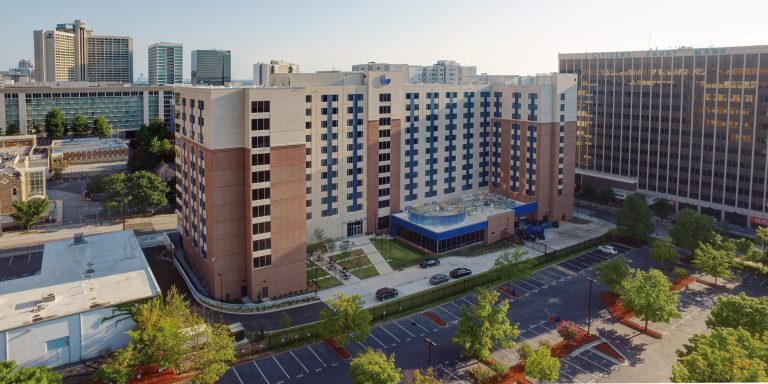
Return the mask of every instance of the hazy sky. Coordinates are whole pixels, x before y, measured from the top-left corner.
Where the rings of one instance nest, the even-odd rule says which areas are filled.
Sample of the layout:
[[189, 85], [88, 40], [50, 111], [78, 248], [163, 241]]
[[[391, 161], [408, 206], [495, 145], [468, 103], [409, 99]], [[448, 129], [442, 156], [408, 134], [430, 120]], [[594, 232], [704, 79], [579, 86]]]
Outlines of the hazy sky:
[[768, 1], [588, 0], [525, 0], [404, 0], [369, 1], [313, 0], [276, 1], [174, 0], [87, 1], [83, 0], [45, 1], [28, 0], [5, 5], [0, 14], [0, 70], [15, 67], [21, 58], [34, 59], [32, 33], [36, 29], [54, 29], [56, 24], [83, 18], [95, 34], [132, 36], [134, 46], [134, 77], [147, 73], [147, 46], [153, 42], [167, 41], [184, 43], [184, 78], [190, 78], [190, 51], [197, 49], [217, 48], [232, 50], [232, 79], [252, 79], [252, 64], [271, 59], [283, 59], [300, 64], [301, 72], [332, 69], [350, 70], [352, 64], [371, 61], [428, 65], [439, 59], [453, 59], [491, 74], [530, 74], [557, 70], [557, 52], [646, 50], [650, 47], [663, 49], [685, 45], [694, 47], [768, 44], [768, 31], [765, 20], [768, 10]]

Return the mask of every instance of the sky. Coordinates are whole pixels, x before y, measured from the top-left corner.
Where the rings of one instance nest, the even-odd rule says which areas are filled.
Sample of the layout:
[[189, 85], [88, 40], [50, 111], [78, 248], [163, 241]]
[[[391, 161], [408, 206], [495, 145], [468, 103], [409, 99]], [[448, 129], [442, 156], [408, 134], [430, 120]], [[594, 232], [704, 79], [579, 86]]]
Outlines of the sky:
[[252, 79], [252, 64], [273, 59], [283, 59], [300, 65], [301, 72], [335, 69], [350, 70], [352, 65], [369, 61], [429, 65], [440, 59], [453, 59], [463, 64], [476, 66], [478, 73], [531, 75], [536, 73], [557, 71], [557, 53], [620, 51], [675, 48], [681, 46], [697, 47], [753, 45], [768, 44], [768, 31], [765, 27], [768, 1], [608, 0], [404, 0], [293, 0], [289, 1], [235, 0], [142, 0], [120, 1], [75, 0], [57, 1], [27, 0], [12, 7], [6, 6], [0, 14], [0, 70], [16, 67], [20, 58], [34, 59], [32, 32], [38, 29], [54, 29], [56, 24], [81, 19], [98, 35], [127, 35], [134, 39], [134, 76], [147, 75], [147, 47], [162, 40], [184, 44], [184, 78], [190, 78], [191, 50], [216, 48], [232, 50], [232, 80]]

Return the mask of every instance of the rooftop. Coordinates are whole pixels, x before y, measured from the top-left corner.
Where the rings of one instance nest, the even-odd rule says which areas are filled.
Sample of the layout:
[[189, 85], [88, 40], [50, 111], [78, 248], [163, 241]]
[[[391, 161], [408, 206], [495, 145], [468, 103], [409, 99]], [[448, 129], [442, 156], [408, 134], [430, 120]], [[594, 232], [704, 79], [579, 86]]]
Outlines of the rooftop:
[[127, 146], [121, 139], [115, 138], [106, 138], [102, 139], [96, 138], [70, 138], [63, 140], [54, 140], [51, 145], [52, 154], [55, 155], [71, 152], [77, 152], [85, 150], [102, 149], [118, 149], [127, 148]]
[[[108, 307], [149, 297], [159, 294], [159, 287], [147, 263], [138, 241], [131, 230], [85, 237], [83, 244], [75, 244], [72, 239], [48, 243], [43, 246], [41, 262], [39, 258], [39, 249], [6, 250], [0, 255], [0, 263], [22, 264], [13, 267], [22, 273], [18, 276], [4, 277], [13, 279], [0, 281], [0, 330], [7, 330], [38, 322], [84, 312], [101, 307]], [[39, 271], [36, 265], [24, 266], [24, 263], [40, 265]]]

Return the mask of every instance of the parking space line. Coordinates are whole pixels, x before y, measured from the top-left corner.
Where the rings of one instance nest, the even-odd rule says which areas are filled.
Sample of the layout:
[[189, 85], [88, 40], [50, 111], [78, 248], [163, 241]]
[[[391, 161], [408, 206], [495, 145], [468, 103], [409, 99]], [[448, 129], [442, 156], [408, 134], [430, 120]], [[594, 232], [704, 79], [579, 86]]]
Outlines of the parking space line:
[[253, 361], [254, 367], [255, 365], [257, 369], [264, 379], [267, 384], [270, 384], [269, 379], [268, 381], [266, 377], [263, 373], [259, 367], [256, 363], [257, 362]]
[[462, 307], [455, 303], [455, 301], [450, 301], [450, 304], [452, 304], [460, 310], [462, 310]]
[[407, 330], [403, 327], [396, 321], [393, 321], [393, 323], [403, 330], [405, 332], [412, 337], [415, 337], [415, 335]]
[[399, 339], [386, 329], [382, 324], [380, 327], [380, 329], [384, 330], [384, 331], [397, 341], [399, 343], [402, 341]]
[[[529, 286], [533, 287], [533, 289], [527, 289], [529, 292], [534, 290], [538, 291], [539, 287], [538, 287], [523, 280], [517, 280], [517, 283], [520, 283], [525, 284]], [[514, 282], [513, 284], [515, 284]]]
[[539, 288], [541, 289], [545, 288], [549, 285], [548, 284], [533, 277], [533, 274], [531, 274], [528, 278], [528, 279], [536, 281], [544, 285], [544, 287]]
[[431, 332], [428, 330], [417, 322], [418, 321], [413, 320], [410, 316], [407, 316], [407, 317], [411, 322], [419, 327], [426, 332]]
[[571, 276], [561, 272], [559, 272], [563, 274], [555, 273], [559, 271], [553, 268], [546, 268], [539, 271], [545, 273], [551, 276], [555, 276], [555, 278], [559, 281], [563, 281]]
[[437, 307], [441, 308], [444, 312], [446, 312], [451, 316], [455, 318], [457, 320], [461, 319], [449, 311], [442, 307], [444, 306], [442, 304]]
[[383, 343], [371, 333], [368, 335], [371, 337], [379, 343], [382, 347], [386, 349], [388, 347]]
[[564, 372], [562, 367], [562, 365], [559, 373], [562, 375], [564, 375], [571, 379], [571, 382], [575, 382], [581, 384], [583, 384], [584, 383], [580, 381], [574, 377]]
[[587, 374], [595, 377], [596, 378], [600, 378], [600, 376], [594, 374], [580, 367], [576, 364], [571, 362], [566, 358], [559, 360], [562, 362], [564, 362], [570, 365]]
[[528, 289], [521, 287], [523, 286], [518, 285], [513, 282], [513, 283], [510, 284], [518, 289], [523, 291], [523, 293], [527, 293], [531, 291], [532, 290], [528, 288]]
[[579, 266], [585, 269], [591, 267], [591, 265], [585, 262], [578, 259], [578, 256], [577, 258], [571, 259], [566, 261], [566, 263], [571, 263], [575, 265]]
[[328, 367], [327, 366], [323, 361], [323, 360], [319, 358], [319, 357], [314, 351], [311, 347], [311, 345], [309, 345], [307, 346], [312, 353], [321, 363], [324, 367]]
[[293, 354], [292, 350], [289, 350], [290, 353], [302, 367], [308, 374], [309, 372], [309, 371], [299, 359]]
[[466, 383], [455, 375], [440, 364], [437, 368], [441, 369], [453, 378], [458, 381], [462, 383]]
[[280, 363], [278, 361], [275, 356], [276, 355], [272, 355], [273, 359], [277, 364], [289, 380], [291, 377], [287, 373]]
[[494, 343], [494, 346], [498, 349], [496, 350], [500, 351], [513, 359], [512, 361], [516, 361], [514, 360], [518, 358], [517, 357], [508, 352], [504, 349], [499, 346], [497, 345], [499, 344]]
[[553, 344], [555, 343], [555, 341], [551, 339], [550, 339], [543, 334], [533, 330], [533, 327], [538, 326], [538, 324], [534, 324], [528, 328], [529, 330], [539, 336], [540, 336]]
[[555, 279], [548, 275], [541, 272], [542, 271], [537, 271], [536, 273], [532, 273], [532, 276], [535, 276], [540, 279], [549, 281], [546, 284], [548, 285], [555, 284], [560, 280], [556, 279]]
[[574, 355], [596, 366], [600, 369], [606, 372], [610, 372], [611, 370], [608, 368], [604, 367], [601, 365], [593, 361], [592, 360], [582, 356], [581, 354], [577, 355]]
[[470, 306], [471, 307], [472, 305], [476, 305], [470, 301], [465, 298], [467, 297], [462, 297], [461, 299], [468, 303]]
[[236, 367], [237, 366], [233, 366], [232, 369], [238, 379], [240, 383], [240, 384], [244, 384], [243, 380], [241, 378], [237, 372]]

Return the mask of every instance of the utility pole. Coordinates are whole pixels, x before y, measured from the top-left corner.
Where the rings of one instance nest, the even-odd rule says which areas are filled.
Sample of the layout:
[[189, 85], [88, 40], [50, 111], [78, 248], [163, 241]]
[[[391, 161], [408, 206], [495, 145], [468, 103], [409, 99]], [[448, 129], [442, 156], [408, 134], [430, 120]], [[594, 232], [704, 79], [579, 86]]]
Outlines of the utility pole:
[[591, 312], [592, 286], [595, 281], [594, 279], [587, 277], [587, 279], [589, 282], [588, 306], [588, 322], [587, 335], [590, 335], [591, 319]]
[[437, 344], [433, 341], [428, 338], [423, 339], [427, 343], [428, 349], [428, 368], [432, 366], [432, 348], [436, 346]]

